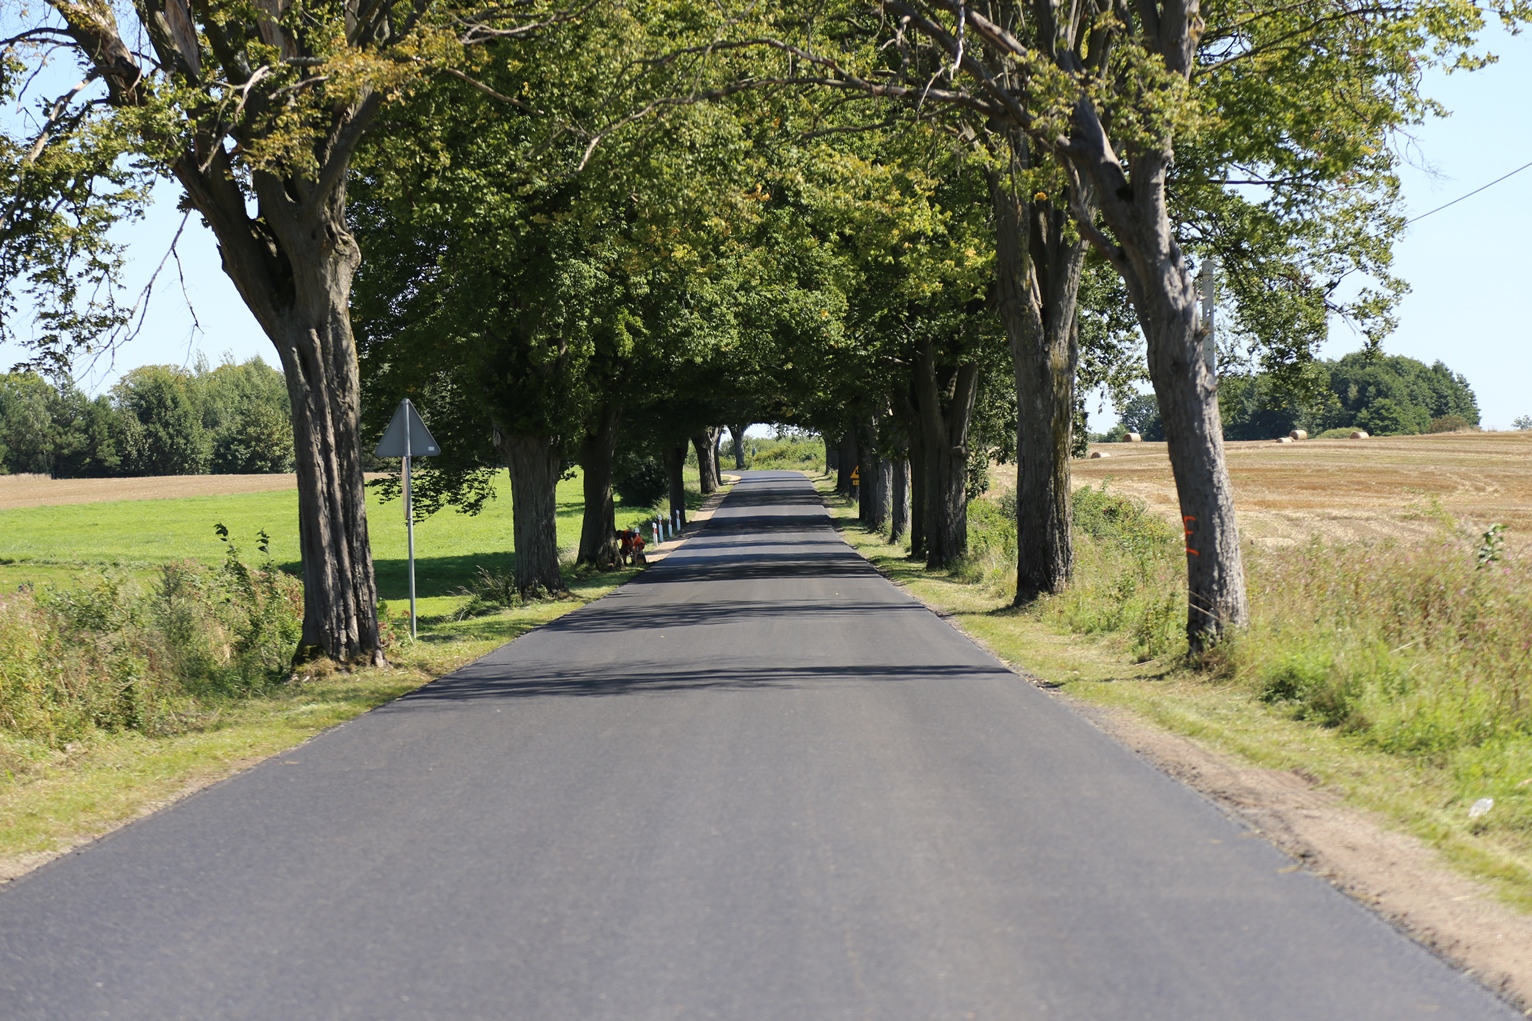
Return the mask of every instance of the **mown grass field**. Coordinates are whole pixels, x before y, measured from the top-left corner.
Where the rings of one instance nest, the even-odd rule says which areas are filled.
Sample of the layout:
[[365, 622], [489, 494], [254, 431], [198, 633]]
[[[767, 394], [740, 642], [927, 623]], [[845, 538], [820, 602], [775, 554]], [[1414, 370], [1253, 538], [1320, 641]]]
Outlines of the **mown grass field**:
[[[148, 577], [161, 563], [184, 558], [215, 562], [224, 559], [226, 547], [213, 530], [221, 522], [247, 561], [258, 560], [257, 533], [263, 530], [270, 536], [270, 554], [277, 564], [296, 574], [298, 567], [297, 495], [294, 489], [208, 493], [220, 476], [146, 480], [75, 480], [69, 483], [68, 497], [78, 501], [95, 482], [103, 493], [115, 493], [122, 481], [135, 483], [134, 492], [157, 491], [160, 497], [0, 509], [0, 590], [13, 590], [21, 583], [71, 585], [113, 568]], [[447, 617], [467, 599], [459, 592], [472, 581], [478, 568], [504, 573], [512, 565], [512, 507], [505, 473], [497, 480], [497, 496], [475, 517], [444, 509], [416, 526], [416, 573], [421, 619]], [[391, 603], [407, 598], [406, 538], [401, 501], [381, 502], [375, 490], [368, 489], [368, 523], [381, 598]], [[558, 487], [558, 531], [560, 548], [570, 553], [577, 547], [583, 503], [579, 474]], [[628, 527], [644, 518], [647, 508], [618, 507], [618, 527]], [[34, 491], [34, 482], [0, 476], [0, 508], [9, 489]], [[246, 490], [246, 476], [227, 477], [230, 489]], [[183, 490], [195, 490], [198, 495], [178, 495]]]
[[[213, 529], [223, 523], [246, 564], [258, 565], [257, 533], [270, 535], [270, 553], [278, 568], [297, 570], [297, 493], [275, 480], [228, 479], [232, 492], [217, 493], [217, 476], [191, 479], [104, 480], [99, 492], [118, 497], [129, 480], [134, 494], [159, 493], [159, 498], [92, 501], [89, 484], [70, 483], [67, 504], [0, 509], [0, 882], [63, 850], [441, 676], [537, 626], [610, 591], [633, 575], [633, 569], [603, 574], [566, 569], [569, 595], [462, 616], [479, 569], [503, 575], [513, 563], [510, 495], [503, 475], [495, 498], [478, 517], [443, 511], [415, 527], [421, 640], [408, 642], [405, 526], [400, 502], [381, 503], [369, 492], [369, 527], [389, 640], [389, 667], [337, 671], [321, 666], [284, 681], [282, 641], [273, 663], [231, 681], [227, 630], [213, 635], [209, 648], [196, 634], [166, 646], [166, 613], [179, 613], [165, 587], [185, 560], [203, 564], [188, 576], [199, 586], [223, 585], [231, 576], [217, 573], [228, 551]], [[583, 505], [579, 475], [558, 486], [558, 537], [568, 559], [577, 545]], [[117, 710], [120, 695], [156, 709], [151, 719], [139, 722]], [[123, 620], [64, 632], [67, 620], [92, 620], [98, 605]], [[36, 480], [0, 478], [0, 508], [11, 491], [44, 489]], [[648, 516], [648, 508], [618, 506], [618, 527], [632, 526]], [[131, 671], [123, 676], [87, 676], [96, 662]], [[174, 661], [211, 653], [212, 660], [189, 672]], [[106, 650], [95, 660], [70, 652], [72, 643]], [[694, 471], [689, 478], [689, 503], [700, 504]], [[204, 613], [196, 627], [217, 629], [219, 621]]]

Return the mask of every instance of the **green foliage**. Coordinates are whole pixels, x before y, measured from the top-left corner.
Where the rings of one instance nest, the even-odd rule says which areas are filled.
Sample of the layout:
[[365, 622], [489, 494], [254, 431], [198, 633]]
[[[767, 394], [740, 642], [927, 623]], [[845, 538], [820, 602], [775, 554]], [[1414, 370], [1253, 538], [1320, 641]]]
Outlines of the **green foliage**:
[[1430, 433], [1441, 433], [1465, 431], [1475, 429], [1475, 425], [1459, 414], [1448, 414], [1431, 419], [1426, 431]]
[[1402, 356], [1374, 356], [1364, 352], [1350, 354], [1330, 364], [1331, 388], [1340, 406], [1332, 419], [1323, 423], [1327, 427], [1353, 424], [1377, 435], [1425, 433], [1433, 419], [1454, 414], [1476, 427], [1480, 420], [1477, 402], [1465, 378], [1438, 361], [1430, 365]]
[[1494, 523], [1482, 535], [1480, 544], [1475, 555], [1476, 563], [1480, 571], [1502, 561], [1504, 553], [1504, 524]]
[[612, 480], [614, 489], [625, 503], [632, 506], [647, 506], [658, 502], [668, 491], [668, 479], [663, 464], [654, 456], [629, 452], [621, 452], [614, 458]]
[[791, 432], [771, 438], [752, 439], [747, 441], [747, 467], [751, 469], [802, 471], [816, 471], [824, 462], [824, 443], [821, 437], [808, 433]]
[[292, 472], [294, 463], [290, 400], [282, 374], [256, 358], [239, 365], [228, 361], [211, 370], [199, 364], [196, 378], [201, 392], [202, 424], [211, 444], [210, 470], [215, 474], [255, 474]]
[[[28, 114], [0, 120], [0, 179], [8, 182], [0, 206], [0, 346], [13, 343], [35, 352], [35, 366], [51, 373], [65, 371], [72, 356], [93, 350], [128, 331], [134, 310], [118, 299], [126, 253], [110, 233], [112, 226], [138, 218], [146, 201], [153, 176], [132, 154], [133, 139], [114, 124], [109, 113], [98, 105], [71, 105], [85, 86], [66, 97], [27, 95], [28, 84], [49, 77], [37, 75], [47, 48], [55, 47], [63, 33], [52, 33], [0, 49], [0, 105]], [[7, 8], [7, 25], [13, 25], [12, 12], [29, 13]], [[16, 327], [23, 322], [31, 329], [18, 334]]]
[[522, 606], [529, 600], [516, 585], [514, 575], [509, 571], [496, 571], [480, 566], [475, 571], [473, 579], [460, 591], [468, 597], [456, 614], [458, 620], [484, 615]]
[[1144, 441], [1164, 441], [1165, 435], [1156, 397], [1153, 393], [1134, 395], [1126, 405], [1120, 406], [1119, 413], [1121, 424], [1125, 426], [1127, 431], [1138, 433]]
[[[1073, 533], [1076, 568], [1071, 587], [1063, 594], [1038, 601], [1029, 611], [1067, 630], [1088, 634], [1125, 633], [1137, 657], [1154, 659], [1184, 648], [1185, 594], [1180, 537], [1172, 526], [1138, 501], [1109, 491], [1105, 483], [1100, 489], [1078, 488], [1073, 496]], [[969, 555], [957, 573], [967, 581], [983, 584], [1008, 598], [1014, 596], [1016, 572], [1016, 506], [1014, 489], [1006, 489], [998, 499], [980, 498], [969, 505]]]
[[1532, 802], [1517, 785], [1527, 777], [1525, 751], [1532, 746], [1532, 655], [1524, 624], [1532, 610], [1532, 580], [1523, 564], [1507, 564], [1497, 528], [1468, 543], [1456, 531], [1445, 531], [1439, 540], [1418, 545], [1314, 543], [1253, 558], [1251, 574], [1254, 624], [1218, 653], [1215, 670], [1229, 681], [1246, 685], [1276, 707], [1294, 717], [1345, 730], [1370, 748], [1444, 767], [1457, 777], [1464, 803], [1491, 795], [1508, 809], [1487, 821], [1492, 827], [1532, 828]]
[[[1219, 406], [1226, 440], [1257, 440], [1277, 438], [1299, 427], [1317, 437], [1343, 437], [1358, 428], [1377, 436], [1406, 435], [1477, 427], [1479, 420], [1476, 398], [1463, 375], [1453, 373], [1440, 361], [1431, 365], [1403, 356], [1381, 356], [1359, 351], [1334, 361], [1314, 361], [1284, 373], [1225, 374], [1219, 381]], [[1142, 418], [1144, 409], [1134, 405], [1135, 414]]]
[[275, 569], [269, 561], [254, 570], [242, 564], [231, 544], [225, 562], [216, 568], [181, 559], [163, 564], [149, 586], [117, 573], [106, 571], [85, 587], [27, 590], [0, 599], [0, 728], [56, 748], [98, 730], [168, 734], [200, 721], [223, 701], [259, 692], [287, 677], [289, 655], [301, 632], [301, 588], [296, 580]]
[[144, 366], [129, 371], [112, 389], [113, 402], [120, 414], [119, 424], [123, 471], [130, 475], [189, 475], [206, 473], [211, 459], [211, 442], [203, 423], [195, 379], [190, 373], [168, 366]]
[[171, 366], [144, 366], [126, 373], [109, 395], [90, 400], [66, 379], [56, 386], [34, 372], [0, 375], [0, 469], [68, 477], [292, 472], [293, 449], [288, 398], [282, 375], [257, 358], [243, 364], [226, 363], [210, 370], [204, 362], [190, 372]]
[[9, 473], [49, 473], [52, 467], [55, 427], [52, 404], [56, 395], [52, 387], [38, 375], [30, 373], [13, 373], [0, 377], [0, 468]]
[[[1312, 542], [1304, 546], [1248, 551], [1253, 623], [1192, 665], [1207, 680], [1241, 687], [1283, 715], [1341, 732], [1351, 742], [1446, 773], [1464, 809], [1478, 797], [1494, 797], [1497, 806], [1484, 828], [1521, 833], [1532, 831], [1532, 769], [1532, 646], [1525, 624], [1532, 616], [1532, 572], [1507, 551], [1498, 525], [1477, 538], [1447, 522], [1438, 540], [1416, 544]], [[1070, 590], [1038, 600], [1026, 612], [1066, 633], [1113, 636], [1140, 658], [1163, 658], [1184, 652], [1180, 538], [1172, 524], [1125, 496], [1087, 487], [1074, 493], [1076, 569]], [[978, 499], [970, 509], [970, 558], [959, 575], [1009, 598], [1015, 570], [1013, 503]]]

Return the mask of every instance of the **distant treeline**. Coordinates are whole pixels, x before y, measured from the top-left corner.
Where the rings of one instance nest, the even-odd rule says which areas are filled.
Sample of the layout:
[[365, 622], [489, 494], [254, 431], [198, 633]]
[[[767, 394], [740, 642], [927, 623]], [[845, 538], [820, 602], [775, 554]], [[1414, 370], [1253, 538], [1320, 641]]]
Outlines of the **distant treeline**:
[[[1260, 373], [1246, 375], [1228, 374], [1219, 379], [1219, 408], [1226, 440], [1261, 440], [1284, 436], [1294, 429], [1305, 429], [1311, 436], [1362, 429], [1373, 435], [1404, 435], [1474, 428], [1480, 424], [1479, 405], [1464, 375], [1453, 373], [1441, 360], [1429, 365], [1410, 357], [1368, 355], [1359, 351], [1335, 360], [1313, 362], [1297, 374], [1285, 376]], [[1147, 440], [1164, 440], [1164, 432], [1153, 394], [1138, 396], [1121, 413], [1121, 424], [1106, 436], [1115, 440], [1128, 431], [1138, 432]]]
[[227, 362], [211, 369], [203, 362], [191, 371], [171, 366], [146, 366], [130, 370], [106, 395], [90, 398], [69, 381], [55, 382], [33, 373], [0, 374], [0, 473], [38, 473], [60, 478], [202, 474], [281, 473], [293, 471], [293, 446], [288, 396], [282, 374], [256, 358], [242, 364]]

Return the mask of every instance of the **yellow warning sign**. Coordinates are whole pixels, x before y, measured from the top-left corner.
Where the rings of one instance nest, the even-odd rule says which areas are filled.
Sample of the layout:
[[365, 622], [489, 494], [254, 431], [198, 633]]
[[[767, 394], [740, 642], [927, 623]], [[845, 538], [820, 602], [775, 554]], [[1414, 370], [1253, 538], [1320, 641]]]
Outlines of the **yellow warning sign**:
[[854, 467], [850, 477], [853, 484], [857, 484], [859, 481], [859, 467]]

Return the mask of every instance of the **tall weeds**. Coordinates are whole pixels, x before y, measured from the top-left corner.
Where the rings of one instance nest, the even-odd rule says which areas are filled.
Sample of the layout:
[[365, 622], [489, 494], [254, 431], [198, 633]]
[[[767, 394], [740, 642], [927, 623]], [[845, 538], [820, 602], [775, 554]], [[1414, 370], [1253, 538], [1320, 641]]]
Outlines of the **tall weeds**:
[[[1498, 527], [1478, 537], [1448, 520], [1435, 540], [1417, 544], [1312, 542], [1284, 548], [1247, 548], [1252, 624], [1189, 666], [1214, 682], [1240, 686], [1282, 714], [1339, 732], [1366, 746], [1444, 772], [1462, 802], [1493, 796], [1496, 807], [1476, 825], [1532, 833], [1532, 570], [1506, 550]], [[1104, 487], [1075, 491], [1075, 578], [1068, 592], [1039, 600], [1026, 611], [1067, 633], [1120, 635], [1139, 659], [1184, 655], [1184, 562], [1174, 525]], [[1015, 591], [1014, 503], [1009, 493], [1000, 500], [976, 500], [970, 511], [970, 558], [961, 573], [1009, 598]]]
[[258, 568], [246, 567], [231, 544], [225, 562], [213, 568], [192, 560], [165, 563], [152, 583], [141, 583], [121, 573], [105, 572], [92, 583], [66, 590], [25, 590], [0, 597], [0, 736], [57, 748], [99, 730], [162, 734], [180, 731], [230, 700], [257, 693], [284, 679], [301, 630], [301, 585], [268, 562]]

